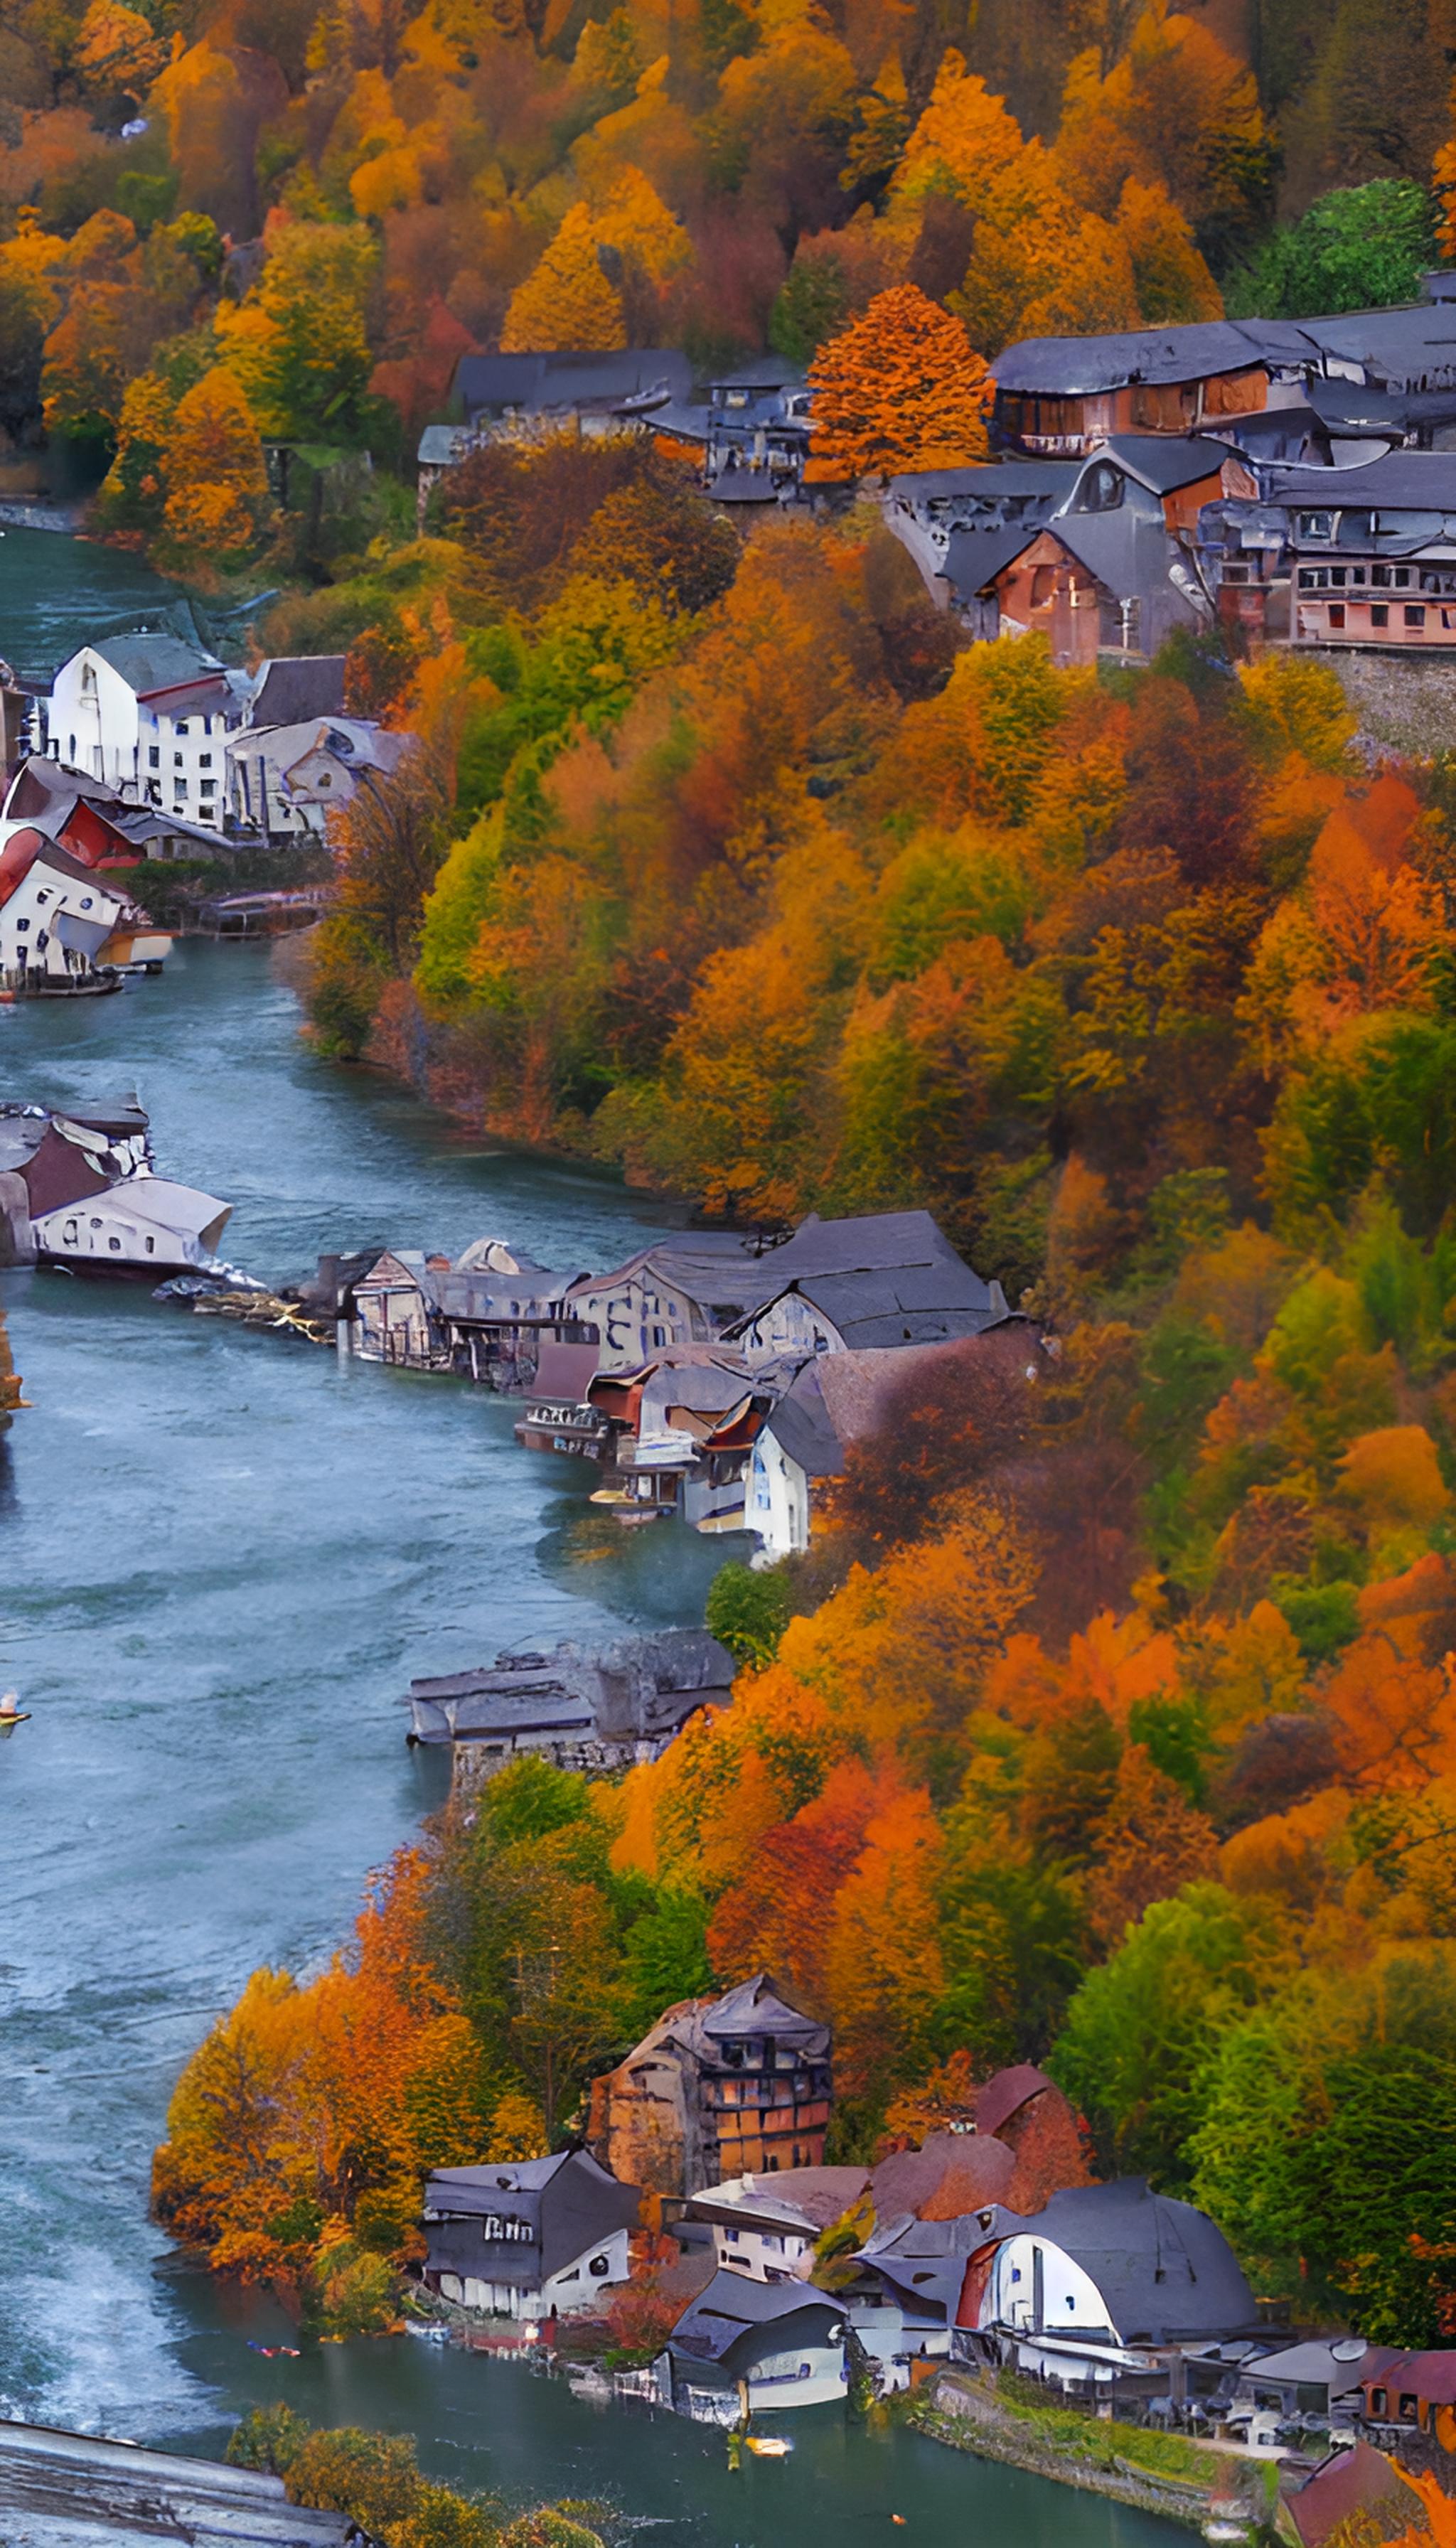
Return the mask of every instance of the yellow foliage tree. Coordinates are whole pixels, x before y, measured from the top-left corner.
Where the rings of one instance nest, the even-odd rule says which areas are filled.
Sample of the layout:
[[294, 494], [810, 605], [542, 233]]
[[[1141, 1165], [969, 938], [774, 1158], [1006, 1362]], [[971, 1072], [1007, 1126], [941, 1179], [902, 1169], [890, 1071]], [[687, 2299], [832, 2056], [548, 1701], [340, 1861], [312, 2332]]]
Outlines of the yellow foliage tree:
[[181, 399], [165, 448], [163, 470], [167, 491], [163, 519], [167, 547], [175, 559], [203, 569], [211, 562], [229, 564], [257, 546], [271, 511], [266, 469], [257, 427], [237, 382], [226, 368], [217, 365]]
[[167, 46], [145, 17], [120, 0], [91, 0], [76, 39], [74, 60], [89, 88], [98, 91], [124, 91], [139, 96], [151, 83], [167, 59]]
[[603, 269], [598, 252], [600, 241], [590, 211], [584, 203], [572, 206], [532, 275], [512, 293], [500, 338], [501, 351], [609, 350], [626, 344], [626, 327], [621, 298]]

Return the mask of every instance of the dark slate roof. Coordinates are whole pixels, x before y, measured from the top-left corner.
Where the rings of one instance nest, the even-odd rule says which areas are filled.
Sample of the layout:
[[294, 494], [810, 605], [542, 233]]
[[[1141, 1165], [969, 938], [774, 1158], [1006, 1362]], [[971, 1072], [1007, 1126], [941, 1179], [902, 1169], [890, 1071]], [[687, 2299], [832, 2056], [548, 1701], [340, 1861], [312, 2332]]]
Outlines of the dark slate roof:
[[785, 1288], [789, 1277], [931, 1266], [953, 1266], [968, 1273], [958, 1253], [928, 1212], [916, 1210], [826, 1220], [811, 1212], [799, 1225], [791, 1238], [765, 1252], [763, 1261], [774, 1277], [774, 1289]]
[[915, 1267], [801, 1277], [790, 1287], [825, 1315], [851, 1350], [948, 1340], [977, 1334], [1006, 1316], [1006, 1306], [972, 1270], [957, 1263], [955, 1269]]
[[1264, 410], [1245, 416], [1220, 419], [1209, 427], [1211, 436], [1216, 431], [1225, 450], [1254, 459], [1328, 465], [1327, 436], [1339, 428], [1315, 402], [1315, 389], [1312, 385], [1311, 402]]
[[821, 1394], [816, 1363], [807, 1366], [770, 1413], [764, 1430], [772, 1433], [785, 1455], [797, 1465], [809, 1480], [842, 1475], [845, 1468], [845, 1450]]
[[1017, 523], [958, 529], [951, 533], [942, 571], [957, 596], [966, 599], [988, 589], [1036, 540], [1048, 525], [1045, 520], [1025, 519]]
[[336, 655], [270, 659], [252, 704], [251, 721], [258, 726], [286, 726], [314, 719], [341, 715], [344, 710], [344, 655]]
[[[913, 2301], [918, 2312], [950, 2326], [956, 2322], [968, 2256], [997, 2232], [982, 2228], [979, 2214], [960, 2215], [947, 2221], [891, 2220], [873, 2232], [860, 2252], [862, 2260], [904, 2297]], [[990, 2205], [996, 2223], [1008, 2217]]]
[[1399, 450], [1343, 470], [1322, 470], [1316, 467], [1270, 467], [1265, 474], [1265, 490], [1268, 500], [1301, 506], [1356, 508], [1366, 504], [1385, 509], [1456, 513], [1456, 453]]
[[621, 2184], [585, 2151], [578, 2150], [529, 2161], [441, 2170], [430, 2175], [425, 2188], [425, 2210], [465, 2217], [467, 2223], [498, 2213], [527, 2223], [532, 2234], [530, 2240], [489, 2240], [469, 2230], [450, 2238], [448, 2223], [438, 2226], [445, 2234], [430, 2239], [431, 2262], [447, 2248], [470, 2258], [461, 2268], [487, 2281], [543, 2281], [613, 2230], [637, 2225], [640, 2205], [639, 2190]]
[[823, 2036], [825, 2031], [818, 2023], [791, 2007], [780, 1997], [768, 1974], [762, 1970], [728, 1991], [702, 2012], [699, 2022], [702, 2035], [713, 2043], [740, 2037], [770, 2037], [797, 2048]]
[[[1296, 409], [1292, 413], [1312, 412], [1329, 429], [1357, 433], [1363, 432], [1403, 434], [1411, 415], [1412, 401], [1344, 379], [1316, 377], [1310, 381], [1307, 391], [1307, 409]], [[1290, 410], [1265, 410], [1270, 418]]]
[[1106, 2302], [1115, 2331], [1123, 2343], [1175, 2341], [1257, 2329], [1257, 2304], [1228, 2243], [1212, 2220], [1189, 2205], [1152, 2192], [1142, 2178], [1126, 2178], [1107, 2185], [1072, 2188], [1053, 2194], [1043, 2211], [1031, 2217], [996, 2211], [991, 2233], [1001, 2239], [1025, 2232], [1057, 2246], [1083, 2268]]
[[1456, 387], [1456, 313], [1449, 305], [1425, 303], [1301, 320], [1302, 331], [1324, 353], [1361, 364], [1371, 381], [1397, 391], [1432, 391]]
[[930, 500], [943, 497], [971, 496], [992, 499], [1044, 494], [1064, 498], [1075, 484], [1083, 464], [1011, 458], [1000, 461], [940, 470], [900, 474], [889, 481], [889, 496], [910, 502]]
[[470, 417], [490, 409], [521, 408], [529, 411], [543, 411], [587, 402], [616, 404], [643, 397], [665, 383], [671, 398], [687, 403], [692, 389], [691, 366], [680, 350], [668, 348], [647, 348], [605, 352], [565, 349], [557, 352], [461, 356], [455, 375], [455, 391]]
[[864, 2166], [806, 2166], [734, 2180], [698, 2191], [688, 2206], [693, 2218], [728, 2225], [756, 2223], [769, 2229], [795, 2228], [813, 2237], [838, 2222], [868, 2188], [871, 2174]]
[[[1170, 493], [1219, 472], [1228, 455], [1227, 445], [1204, 436], [1124, 435], [1113, 437], [1105, 447], [1106, 454], [1159, 495]], [[1085, 466], [1093, 466], [1099, 452]]]
[[1127, 503], [1110, 511], [1059, 515], [1048, 528], [1076, 559], [1118, 599], [1147, 595], [1167, 582], [1169, 569], [1178, 552], [1161, 519], [1152, 519]]
[[84, 797], [109, 810], [124, 803], [119, 790], [103, 780], [73, 770], [63, 763], [40, 756], [30, 756], [21, 764], [4, 803], [4, 814], [11, 819], [33, 818], [62, 824], [78, 797]]
[[1032, 338], [1007, 347], [990, 366], [1000, 390], [1011, 393], [1057, 396], [1091, 395], [1138, 382], [1169, 384], [1245, 369], [1265, 359], [1287, 363], [1315, 360], [1315, 346], [1301, 328], [1282, 322], [1222, 320], [1090, 336]]
[[143, 696], [202, 681], [219, 671], [217, 661], [168, 632], [137, 632], [92, 641], [92, 651], [108, 663], [138, 695]]
[[825, 2342], [845, 2323], [842, 2304], [798, 2281], [761, 2283], [728, 2270], [719, 2270], [682, 2317], [669, 2339], [670, 2351], [687, 2362], [722, 2364], [733, 2372], [756, 2353], [761, 2331], [798, 2320], [806, 2337]]

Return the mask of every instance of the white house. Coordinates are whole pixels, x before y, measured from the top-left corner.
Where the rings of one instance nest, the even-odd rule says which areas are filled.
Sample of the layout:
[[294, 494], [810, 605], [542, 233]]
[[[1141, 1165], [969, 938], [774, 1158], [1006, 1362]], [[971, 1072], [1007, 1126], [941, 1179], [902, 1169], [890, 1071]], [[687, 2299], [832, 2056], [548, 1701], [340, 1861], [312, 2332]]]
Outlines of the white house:
[[205, 1268], [212, 1259], [232, 1207], [190, 1187], [148, 1175], [131, 1177], [99, 1193], [87, 1194], [33, 1217], [32, 1226], [38, 1256], [51, 1261], [109, 1272], [138, 1271], [158, 1275]]
[[629, 2235], [640, 2215], [638, 2189], [622, 2184], [581, 2149], [534, 2160], [439, 2170], [427, 2179], [423, 2216], [427, 2246], [424, 2280], [443, 2297], [469, 2309], [534, 2321], [595, 2307], [604, 2293], [630, 2278]]
[[104, 780], [133, 802], [146, 802], [208, 828], [220, 828], [227, 801], [226, 737], [243, 722], [254, 687], [246, 675], [228, 671], [218, 659], [168, 633], [139, 632], [86, 643], [56, 673], [46, 710], [46, 753], [83, 775]]
[[123, 917], [133, 909], [129, 899], [31, 826], [12, 828], [0, 852], [0, 976], [11, 989], [46, 981], [62, 986], [90, 975]]
[[841, 2301], [799, 2281], [766, 2283], [720, 2269], [680, 2319], [668, 2342], [666, 2366], [674, 2409], [700, 2421], [737, 2423], [745, 2402], [752, 2412], [843, 2402], [849, 2386], [845, 2350], [845, 2312]]
[[249, 722], [228, 744], [230, 804], [238, 821], [265, 830], [271, 840], [325, 835], [330, 809], [348, 804], [359, 791], [394, 774], [413, 738], [384, 730], [375, 721], [338, 715], [268, 727]]

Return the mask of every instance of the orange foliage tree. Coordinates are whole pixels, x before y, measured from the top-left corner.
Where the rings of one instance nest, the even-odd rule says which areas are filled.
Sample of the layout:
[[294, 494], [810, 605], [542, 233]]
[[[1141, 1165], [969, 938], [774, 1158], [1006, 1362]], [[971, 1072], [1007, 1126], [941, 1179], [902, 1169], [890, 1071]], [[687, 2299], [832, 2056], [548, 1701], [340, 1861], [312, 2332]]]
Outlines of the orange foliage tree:
[[813, 435], [807, 477], [817, 482], [956, 466], [985, 456], [985, 419], [993, 388], [985, 364], [970, 348], [961, 325], [915, 286], [907, 283], [877, 295], [861, 318], [821, 349], [810, 368]]

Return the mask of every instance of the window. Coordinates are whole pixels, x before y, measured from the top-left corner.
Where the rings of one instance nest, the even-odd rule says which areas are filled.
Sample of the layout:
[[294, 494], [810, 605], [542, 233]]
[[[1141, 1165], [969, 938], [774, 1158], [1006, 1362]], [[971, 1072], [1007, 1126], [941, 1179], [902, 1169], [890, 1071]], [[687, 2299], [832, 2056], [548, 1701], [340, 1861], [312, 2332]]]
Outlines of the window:
[[1424, 605], [1407, 604], [1404, 609], [1404, 623], [1408, 629], [1424, 629], [1426, 615]]
[[214, 757], [210, 751], [201, 753], [199, 757], [199, 767], [204, 770], [211, 769]]
[[155, 1243], [154, 1239], [151, 1235], [147, 1235], [144, 1240], [144, 1247], [147, 1255], [154, 1255]]
[[49, 897], [48, 890], [38, 890], [37, 897], [38, 904], [44, 904], [48, 901]]
[[1306, 512], [1299, 515], [1299, 531], [1302, 538], [1327, 540], [1331, 537], [1332, 517], [1329, 512]]
[[1402, 2393], [1399, 2402], [1399, 2414], [1402, 2421], [1416, 2421], [1416, 2397], [1411, 2393]]
[[1341, 589], [1345, 587], [1347, 579], [1347, 570], [1341, 567], [1335, 567], [1330, 570], [1330, 581], [1334, 588]]
[[1410, 570], [1407, 568], [1397, 568], [1395, 572], [1394, 580], [1397, 589], [1409, 589], [1410, 584]]
[[1389, 606], [1382, 603], [1371, 603], [1371, 629], [1387, 629], [1389, 622]]
[[116, 1253], [122, 1252], [122, 1239], [116, 1235], [112, 1235], [108, 1242], [110, 1251]]
[[184, 766], [184, 755], [179, 751], [174, 751], [174, 769], [181, 770]]
[[62, 1233], [62, 1244], [69, 1246], [75, 1246], [78, 1242], [78, 1226], [75, 1219], [70, 1219], [63, 1225]]
[[17, 919], [16, 926], [18, 932], [24, 933], [30, 931], [31, 923], [29, 918], [22, 917]]
[[204, 778], [200, 783], [200, 791], [203, 798], [210, 798], [216, 795], [216, 780], [209, 778]]
[[148, 748], [148, 767], [154, 770], [160, 767], [160, 752], [158, 746], [153, 745]]
[[653, 1341], [655, 1345], [661, 1347], [665, 1345], [667, 1340], [665, 1328], [660, 1324], [653, 1327]]
[[1392, 582], [1392, 571], [1388, 565], [1376, 564], [1372, 566], [1370, 579], [1373, 586], [1384, 588], [1389, 588]]
[[589, 2260], [589, 2273], [594, 2277], [602, 2278], [611, 2270], [608, 2255], [600, 2254]]
[[1328, 610], [1328, 625], [1331, 630], [1342, 629], [1345, 624], [1345, 609], [1343, 603], [1330, 603]]
[[88, 911], [93, 907], [93, 897], [88, 895], [81, 898], [80, 907], [83, 912]]
[[76, 754], [76, 739], [73, 733], [68, 739], [68, 758], [73, 764]]
[[1383, 2417], [1387, 2412], [1387, 2391], [1382, 2387], [1376, 2387], [1370, 2391], [1370, 2405], [1372, 2416]]

